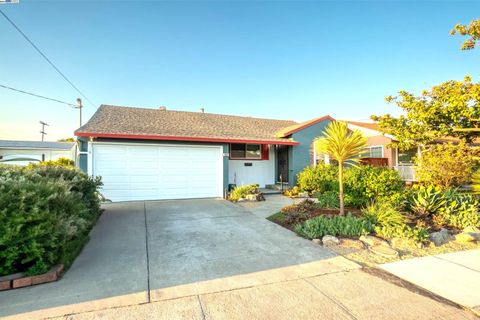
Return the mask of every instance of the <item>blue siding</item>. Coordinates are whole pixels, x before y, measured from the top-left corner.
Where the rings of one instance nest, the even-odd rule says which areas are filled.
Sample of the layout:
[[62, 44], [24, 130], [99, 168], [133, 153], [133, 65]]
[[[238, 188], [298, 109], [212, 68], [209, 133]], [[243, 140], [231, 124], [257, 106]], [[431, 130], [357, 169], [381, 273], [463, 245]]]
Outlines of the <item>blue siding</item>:
[[331, 121], [327, 119], [323, 121], [308, 127], [293, 134], [292, 133], [292, 138], [301, 144], [292, 146], [289, 151], [289, 182], [291, 186], [295, 185], [297, 182], [297, 177], [298, 173], [308, 166], [312, 165], [312, 143], [317, 137], [321, 136], [324, 130]]

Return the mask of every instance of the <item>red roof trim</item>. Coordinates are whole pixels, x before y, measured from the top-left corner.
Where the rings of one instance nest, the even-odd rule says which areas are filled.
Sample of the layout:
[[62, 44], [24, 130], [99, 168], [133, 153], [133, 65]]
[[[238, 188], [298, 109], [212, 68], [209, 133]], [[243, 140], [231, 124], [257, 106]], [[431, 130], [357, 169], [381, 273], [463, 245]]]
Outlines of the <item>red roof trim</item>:
[[324, 120], [336, 121], [335, 119], [328, 115], [326, 116], [309, 121], [306, 122], [302, 125], [291, 130], [286, 132], [282, 132], [282, 137], [285, 137], [292, 134], [302, 130], [306, 128], [321, 122], [326, 121]]
[[235, 143], [251, 143], [266, 144], [289, 145], [298, 145], [300, 142], [292, 141], [264, 140], [233, 139], [221, 138], [188, 137], [176, 136], [143, 135], [121, 134], [98, 133], [88, 132], [76, 132], [75, 135], [81, 137], [93, 137], [97, 138], [99, 137], [103, 138], [132, 139], [158, 140], [179, 141], [187, 141], [210, 142]]

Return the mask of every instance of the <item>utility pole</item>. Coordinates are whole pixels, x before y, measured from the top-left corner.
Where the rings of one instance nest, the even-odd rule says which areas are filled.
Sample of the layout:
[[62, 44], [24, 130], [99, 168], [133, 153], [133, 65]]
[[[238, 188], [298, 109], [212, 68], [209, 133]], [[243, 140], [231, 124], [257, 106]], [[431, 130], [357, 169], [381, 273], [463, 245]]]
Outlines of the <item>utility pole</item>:
[[41, 121], [38, 122], [42, 125], [42, 130], [40, 132], [42, 135], [42, 140], [41, 138], [42, 143], [44, 141], [44, 137], [47, 133], [45, 131], [45, 126], [49, 126], [50, 125], [45, 122]]
[[78, 97], [76, 101], [77, 103], [77, 107], [75, 108], [79, 109], [79, 122], [81, 128], [82, 125], [82, 107], [83, 109], [82, 100], [79, 98]]

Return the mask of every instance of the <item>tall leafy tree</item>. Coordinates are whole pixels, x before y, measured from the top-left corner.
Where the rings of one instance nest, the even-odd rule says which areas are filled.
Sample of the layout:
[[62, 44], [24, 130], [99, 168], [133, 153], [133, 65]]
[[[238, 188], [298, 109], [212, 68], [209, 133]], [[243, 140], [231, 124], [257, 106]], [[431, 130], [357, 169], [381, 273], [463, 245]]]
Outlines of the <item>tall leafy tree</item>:
[[363, 136], [361, 132], [357, 130], [353, 131], [349, 130], [346, 122], [334, 121], [329, 124], [323, 133], [324, 136], [319, 138], [315, 141], [316, 145], [316, 149], [323, 153], [325, 153], [338, 162], [339, 193], [340, 207], [340, 215], [345, 215], [344, 202], [344, 165], [346, 161], [352, 162], [356, 162], [359, 160], [361, 152], [367, 147], [367, 138]]
[[459, 24], [455, 25], [453, 29], [450, 32], [451, 35], [455, 35], [458, 34], [462, 36], [470, 37], [462, 43], [461, 50], [470, 50], [475, 48], [479, 44], [480, 38], [480, 20], [472, 20], [469, 25]]
[[398, 95], [394, 97], [390, 96], [386, 98], [387, 102], [394, 102], [404, 112], [398, 117], [394, 117], [389, 114], [378, 116], [372, 116], [373, 121], [378, 121], [381, 131], [394, 135], [398, 141], [395, 146], [404, 150], [415, 146], [427, 144], [438, 138], [447, 137], [455, 137], [470, 142], [476, 134], [470, 130], [463, 130], [475, 128], [479, 125], [480, 113], [480, 83], [473, 83], [468, 75], [463, 81], [448, 81], [433, 87], [429, 90], [424, 90], [420, 96], [406, 91], [400, 91]]

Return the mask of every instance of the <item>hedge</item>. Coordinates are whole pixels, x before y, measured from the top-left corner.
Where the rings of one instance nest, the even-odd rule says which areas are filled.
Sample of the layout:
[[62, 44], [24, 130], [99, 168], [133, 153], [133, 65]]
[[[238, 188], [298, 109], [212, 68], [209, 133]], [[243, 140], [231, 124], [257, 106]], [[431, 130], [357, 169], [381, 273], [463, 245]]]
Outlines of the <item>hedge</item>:
[[94, 179], [73, 167], [63, 166], [53, 163], [49, 165], [31, 165], [27, 167], [5, 166], [0, 166], [0, 276], [18, 272], [24, 272], [29, 275], [44, 273], [57, 264], [62, 263], [68, 267], [73, 261], [88, 239], [88, 234], [101, 213], [100, 206], [100, 196], [97, 190], [102, 184], [99, 178]]

